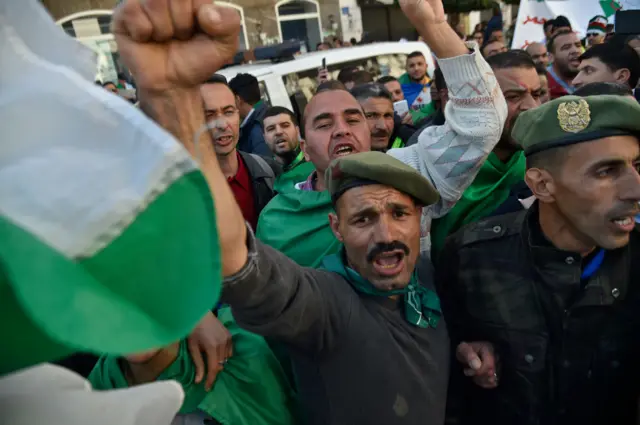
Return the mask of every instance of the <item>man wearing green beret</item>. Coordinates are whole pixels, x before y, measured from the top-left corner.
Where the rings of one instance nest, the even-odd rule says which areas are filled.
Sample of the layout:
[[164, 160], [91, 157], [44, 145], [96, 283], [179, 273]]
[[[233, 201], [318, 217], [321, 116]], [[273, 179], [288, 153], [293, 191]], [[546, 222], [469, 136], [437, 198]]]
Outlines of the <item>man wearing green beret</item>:
[[498, 371], [499, 387], [491, 392], [481, 392], [462, 381], [452, 389], [453, 400], [463, 400], [458, 423], [525, 424], [636, 424], [639, 389], [637, 378], [640, 372], [640, 315], [640, 267], [636, 264], [640, 256], [640, 226], [633, 220], [640, 210], [640, 105], [634, 100], [620, 96], [602, 95], [585, 97], [566, 96], [519, 115], [513, 131], [513, 138], [521, 142], [527, 162], [525, 181], [536, 199], [528, 210], [485, 219], [466, 227], [448, 239], [437, 267], [436, 280], [440, 286], [444, 312], [454, 341], [467, 339], [492, 342], [502, 363]]

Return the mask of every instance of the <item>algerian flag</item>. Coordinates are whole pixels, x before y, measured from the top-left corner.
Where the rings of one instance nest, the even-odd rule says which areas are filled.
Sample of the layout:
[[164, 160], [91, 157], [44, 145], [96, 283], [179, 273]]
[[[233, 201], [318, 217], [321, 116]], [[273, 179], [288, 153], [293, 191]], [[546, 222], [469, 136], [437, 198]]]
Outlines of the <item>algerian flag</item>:
[[217, 301], [221, 279], [221, 269], [213, 203], [206, 181], [186, 151], [170, 136], [124, 100], [93, 84], [94, 61], [91, 53], [57, 27], [38, 2], [31, 0], [0, 2], [0, 129], [0, 270], [0, 374], [79, 351], [120, 354], [161, 346], [184, 337]]

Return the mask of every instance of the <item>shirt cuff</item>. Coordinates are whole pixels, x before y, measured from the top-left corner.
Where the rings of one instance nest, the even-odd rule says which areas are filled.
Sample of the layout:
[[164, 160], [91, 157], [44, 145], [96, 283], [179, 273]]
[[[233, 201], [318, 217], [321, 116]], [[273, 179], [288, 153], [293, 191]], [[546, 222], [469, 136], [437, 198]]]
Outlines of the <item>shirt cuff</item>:
[[245, 221], [246, 231], [246, 243], [248, 251], [247, 261], [243, 267], [236, 273], [223, 279], [223, 288], [231, 287], [246, 280], [249, 275], [256, 272], [258, 265], [258, 260], [257, 241], [254, 233], [250, 225]]

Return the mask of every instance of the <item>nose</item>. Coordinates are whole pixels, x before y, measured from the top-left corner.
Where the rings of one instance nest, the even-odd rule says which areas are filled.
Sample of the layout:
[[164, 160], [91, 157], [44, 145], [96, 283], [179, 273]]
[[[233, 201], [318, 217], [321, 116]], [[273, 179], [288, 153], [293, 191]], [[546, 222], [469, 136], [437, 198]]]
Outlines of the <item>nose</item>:
[[373, 243], [390, 243], [394, 241], [391, 227], [389, 221], [385, 216], [381, 216], [378, 221], [373, 235], [374, 239]]
[[628, 178], [621, 184], [620, 193], [621, 194], [620, 199], [624, 201], [635, 203], [640, 203], [640, 175], [638, 171], [634, 167], [629, 174]]
[[539, 98], [536, 100], [529, 92], [525, 97], [520, 106], [520, 111], [522, 111], [523, 112], [537, 107], [540, 106], [541, 102]]
[[351, 130], [349, 125], [343, 117], [339, 117], [341, 118], [336, 119], [333, 134], [332, 132], [332, 137], [335, 138], [342, 138], [351, 135]]

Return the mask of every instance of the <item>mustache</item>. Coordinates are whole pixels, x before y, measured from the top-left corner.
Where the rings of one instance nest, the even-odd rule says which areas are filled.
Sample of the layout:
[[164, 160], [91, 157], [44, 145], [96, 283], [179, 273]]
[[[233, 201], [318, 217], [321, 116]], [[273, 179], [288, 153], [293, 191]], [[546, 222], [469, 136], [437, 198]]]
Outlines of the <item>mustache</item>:
[[622, 205], [611, 210], [609, 216], [613, 219], [618, 217], [631, 216], [635, 216], [640, 214], [640, 203], [635, 202], [624, 205]]
[[378, 130], [373, 132], [370, 134], [374, 137], [389, 137], [389, 132], [385, 130]]
[[409, 255], [410, 251], [409, 247], [405, 244], [399, 241], [394, 241], [390, 243], [379, 243], [374, 246], [368, 253], [366, 258], [369, 263], [373, 262], [376, 256], [388, 252], [399, 250], [403, 251], [405, 255]]

